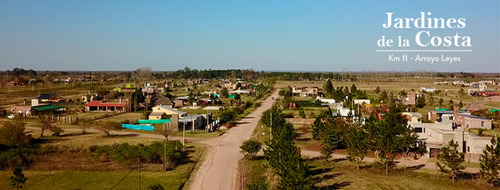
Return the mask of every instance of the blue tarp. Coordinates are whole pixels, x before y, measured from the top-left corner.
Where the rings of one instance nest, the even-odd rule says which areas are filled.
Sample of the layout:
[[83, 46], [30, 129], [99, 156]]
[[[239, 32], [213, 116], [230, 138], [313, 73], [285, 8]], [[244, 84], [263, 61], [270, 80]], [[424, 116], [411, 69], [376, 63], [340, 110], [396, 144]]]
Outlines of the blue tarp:
[[137, 130], [141, 130], [154, 131], [154, 126], [148, 125], [144, 125], [128, 124], [122, 124], [122, 128]]

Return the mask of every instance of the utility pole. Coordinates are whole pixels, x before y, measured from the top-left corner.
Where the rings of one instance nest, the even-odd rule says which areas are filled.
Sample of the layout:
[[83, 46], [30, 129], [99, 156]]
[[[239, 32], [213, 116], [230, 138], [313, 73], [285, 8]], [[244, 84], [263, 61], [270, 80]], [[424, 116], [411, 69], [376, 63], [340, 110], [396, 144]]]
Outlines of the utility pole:
[[183, 148], [185, 145], [185, 122], [183, 122], [183, 138], [182, 142], [183, 144]]
[[[167, 166], [167, 143], [168, 139], [166, 139], [164, 143], [164, 169], [166, 172]], [[163, 131], [165, 131], [165, 124], [163, 124]]]
[[142, 189], [141, 188], [140, 179], [140, 158], [138, 158], [138, 190]]

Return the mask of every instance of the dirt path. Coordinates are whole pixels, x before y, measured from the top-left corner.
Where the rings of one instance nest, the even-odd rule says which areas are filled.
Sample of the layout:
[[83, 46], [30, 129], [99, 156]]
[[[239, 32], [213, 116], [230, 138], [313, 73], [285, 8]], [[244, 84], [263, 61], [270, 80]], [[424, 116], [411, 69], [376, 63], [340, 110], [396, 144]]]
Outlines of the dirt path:
[[[400, 160], [395, 160], [397, 166], [404, 167], [416, 167], [430, 169], [437, 170], [437, 168], [436, 163], [427, 161], [425, 160], [416, 160], [398, 159]], [[319, 151], [305, 150], [301, 150], [301, 154], [304, 156], [312, 158], [316, 157], [320, 157], [321, 155]], [[465, 169], [466, 172], [475, 173], [479, 172], [479, 168], [466, 167], [468, 168]], [[332, 159], [339, 159], [346, 158], [346, 155], [342, 154], [332, 154]], [[365, 157], [364, 161], [367, 162], [374, 162], [375, 160], [374, 158], [370, 157]]]
[[230, 190], [237, 189], [236, 184], [237, 180], [238, 162], [244, 157], [240, 152], [239, 147], [243, 141], [250, 138], [263, 112], [271, 108], [274, 101], [271, 97], [278, 97], [277, 90], [273, 95], [264, 101], [260, 107], [239, 122], [237, 126], [230, 129], [223, 135], [219, 137], [199, 142], [208, 145], [208, 152], [202, 164], [196, 174], [192, 174], [193, 178], [189, 186], [189, 189], [196, 190]]

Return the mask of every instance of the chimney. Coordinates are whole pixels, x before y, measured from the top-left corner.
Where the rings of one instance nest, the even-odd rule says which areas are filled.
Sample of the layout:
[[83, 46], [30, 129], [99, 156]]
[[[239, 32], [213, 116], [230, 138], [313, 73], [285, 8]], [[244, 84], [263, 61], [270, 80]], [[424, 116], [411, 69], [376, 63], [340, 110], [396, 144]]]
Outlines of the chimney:
[[458, 116], [459, 112], [459, 107], [458, 106], [454, 106], [453, 108], [454, 114], [454, 122], [457, 124], [459, 124], [458, 120], [459, 122], [459, 114]]
[[430, 118], [429, 118], [433, 123], [436, 122], [436, 112], [430, 112]]

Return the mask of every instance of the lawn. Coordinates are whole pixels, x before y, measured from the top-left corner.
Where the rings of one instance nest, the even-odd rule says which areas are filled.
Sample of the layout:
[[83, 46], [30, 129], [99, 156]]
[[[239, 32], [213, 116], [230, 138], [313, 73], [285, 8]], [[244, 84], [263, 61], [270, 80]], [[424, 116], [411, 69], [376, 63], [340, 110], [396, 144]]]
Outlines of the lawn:
[[488, 189], [492, 187], [479, 180], [464, 179], [463, 178], [454, 183], [446, 176], [441, 174], [434, 170], [409, 168], [407, 169], [400, 169], [391, 171], [387, 176], [382, 169], [375, 169], [370, 167], [356, 171], [355, 165], [345, 160], [334, 160], [332, 161], [318, 160], [310, 162], [311, 170], [315, 177], [316, 183], [314, 183], [322, 189], [334, 189], [338, 188], [347, 189], [439, 189], [444, 190], [448, 189], [452, 190], [467, 189]]
[[139, 119], [143, 119], [145, 118], [144, 113], [140, 112], [127, 112], [129, 113], [125, 113], [114, 116], [104, 118], [97, 120], [100, 121], [106, 121], [121, 122], [127, 120], [134, 123]]
[[[122, 170], [104, 171], [92, 171], [70, 170], [54, 170], [50, 171], [42, 170], [27, 170], [23, 172], [28, 179], [24, 187], [24, 189], [113, 189], [133, 189], [138, 187], [139, 176], [137, 169], [127, 169], [123, 168]], [[203, 148], [197, 146], [193, 146], [195, 151], [190, 154], [191, 158], [191, 162], [178, 166], [173, 170], [165, 172], [161, 171], [141, 171], [141, 189], [146, 189], [149, 185], [160, 184], [166, 189], [170, 189], [175, 190], [180, 189], [184, 186], [193, 170], [198, 164], [203, 157]], [[10, 183], [9, 178], [13, 172], [9, 170], [0, 171], [0, 189], [10, 189]]]
[[[28, 179], [23, 189], [96, 189], [110, 189], [116, 185], [115, 189], [132, 189], [138, 187], [138, 172], [136, 171], [132, 172], [127, 176], [128, 171], [65, 171], [28, 171], [23, 172]], [[188, 174], [187, 171], [189, 164], [173, 171], [165, 172], [141, 172], [141, 189], [146, 189], [149, 185], [160, 184], [166, 189], [176, 190], [186, 182]], [[2, 171], [0, 174], [0, 189], [10, 189], [10, 181], [8, 180], [11, 173], [10, 171]], [[121, 183], [117, 184], [123, 177], [124, 179]]]

